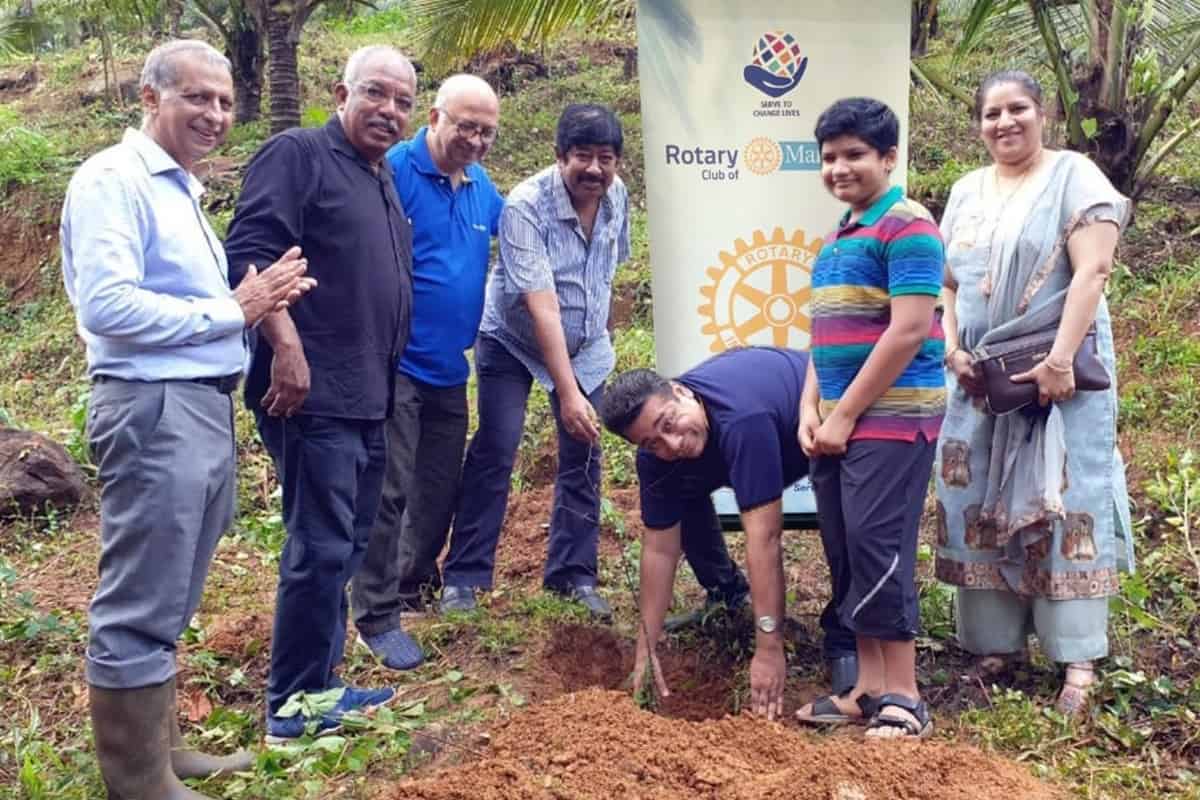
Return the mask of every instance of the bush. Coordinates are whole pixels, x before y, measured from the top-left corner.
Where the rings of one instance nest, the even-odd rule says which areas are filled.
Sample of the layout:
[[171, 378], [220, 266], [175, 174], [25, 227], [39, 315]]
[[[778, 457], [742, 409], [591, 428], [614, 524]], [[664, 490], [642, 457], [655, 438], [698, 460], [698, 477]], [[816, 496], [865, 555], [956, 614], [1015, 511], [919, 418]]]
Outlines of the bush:
[[333, 17], [327, 24], [328, 29], [357, 36], [373, 34], [393, 34], [407, 29], [409, 25], [407, 3], [394, 3], [385, 3], [379, 10], [355, 15], [351, 17]]
[[0, 188], [6, 193], [12, 184], [31, 184], [42, 180], [57, 156], [57, 149], [52, 141], [40, 133], [22, 125], [23, 119], [14, 109], [0, 105]]

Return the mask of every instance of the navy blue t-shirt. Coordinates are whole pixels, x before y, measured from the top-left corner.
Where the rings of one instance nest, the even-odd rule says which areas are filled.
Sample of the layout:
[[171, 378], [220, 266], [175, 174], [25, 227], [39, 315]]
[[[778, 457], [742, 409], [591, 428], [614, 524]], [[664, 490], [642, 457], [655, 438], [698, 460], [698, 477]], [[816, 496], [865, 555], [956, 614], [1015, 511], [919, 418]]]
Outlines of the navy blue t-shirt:
[[681, 521], [685, 507], [705, 499], [718, 488], [730, 485], [742, 512], [781, 498], [786, 487], [808, 474], [808, 460], [798, 444], [799, 405], [808, 365], [808, 353], [772, 347], [751, 347], [722, 352], [675, 379], [693, 391], [705, 406], [710, 426], [706, 447], [699, 458], [669, 462], [639, 449], [637, 460], [643, 522], [649, 529], [666, 529]]

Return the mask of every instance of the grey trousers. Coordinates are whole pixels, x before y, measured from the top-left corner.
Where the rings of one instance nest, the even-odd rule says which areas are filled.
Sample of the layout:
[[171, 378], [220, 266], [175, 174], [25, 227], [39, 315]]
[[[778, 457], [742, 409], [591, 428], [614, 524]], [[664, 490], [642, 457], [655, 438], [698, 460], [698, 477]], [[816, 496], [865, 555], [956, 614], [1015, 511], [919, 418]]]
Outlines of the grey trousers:
[[372, 529], [366, 556], [351, 585], [355, 626], [364, 634], [373, 635], [399, 627], [401, 609], [419, 607], [442, 585], [436, 560], [445, 546], [458, 495], [468, 423], [467, 386], [439, 387], [421, 383], [401, 374], [396, 379], [392, 417], [387, 422], [388, 463], [379, 511]]
[[236, 495], [235, 454], [232, 399], [213, 387], [188, 381], [137, 382], [103, 378], [93, 385], [88, 412], [88, 438], [102, 485], [99, 584], [89, 610], [89, 640], [86, 656], [86, 681], [95, 686], [111, 689], [131, 689], [162, 683], [176, 674], [175, 643], [198, 607], [208, 569], [219, 538], [232, 522]]

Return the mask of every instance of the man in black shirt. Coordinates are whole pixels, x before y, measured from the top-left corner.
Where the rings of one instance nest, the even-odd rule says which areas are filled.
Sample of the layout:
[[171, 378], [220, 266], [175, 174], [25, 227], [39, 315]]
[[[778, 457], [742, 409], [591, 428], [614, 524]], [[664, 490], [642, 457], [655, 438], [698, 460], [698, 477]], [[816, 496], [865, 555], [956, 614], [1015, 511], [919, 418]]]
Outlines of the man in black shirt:
[[[648, 530], [643, 542], [641, 565], [640, 625], [635, 668], [635, 686], [650, 668], [660, 695], [669, 693], [654, 651], [670, 603], [676, 566], [682, 549], [702, 584], [736, 573], [716, 521], [710, 493], [726, 485], [734, 490], [745, 532], [751, 596], [757, 628], [755, 653], [750, 672], [752, 709], [772, 719], [781, 718], [785, 661], [782, 637], [785, 592], [782, 555], [782, 494], [787, 487], [808, 473], [808, 460], [798, 444], [799, 405], [809, 358], [805, 352], [754, 346], [719, 354], [671, 381], [645, 369], [622, 373], [608, 387], [601, 412], [605, 426], [638, 446], [637, 465], [643, 521]], [[840, 624], [833, 601], [821, 620], [825, 633], [825, 655], [831, 667], [835, 693], [853, 685], [856, 674], [855, 636]], [[842, 565], [831, 565], [832, 574], [840, 575]], [[833, 595], [841, 597], [836, 578]]]
[[[234, 286], [253, 264], [269, 264], [290, 246], [301, 245], [319, 288], [311, 294], [311, 303], [271, 315], [260, 326], [246, 385], [246, 403], [255, 414], [260, 434], [275, 463], [283, 489], [283, 516], [288, 535], [281, 557], [268, 692], [267, 741], [299, 738], [311, 720], [319, 730], [336, 727], [345, 711], [369, 709], [391, 699], [393, 690], [345, 687], [335, 708], [317, 720], [276, 715], [289, 696], [299, 691], [313, 693], [343, 686], [334, 671], [342, 660], [348, 607], [345, 588], [361, 563], [380, 498], [385, 465], [384, 421], [391, 408], [395, 364], [407, 341], [411, 303], [411, 230], [384, 154], [404, 135], [414, 102], [417, 78], [409, 61], [391, 47], [373, 46], [356, 51], [347, 62], [343, 81], [336, 86], [337, 113], [322, 129], [289, 129], [267, 141], [250, 162], [226, 245]], [[415, 665], [421, 661], [420, 649], [404, 633], [397, 645]]]

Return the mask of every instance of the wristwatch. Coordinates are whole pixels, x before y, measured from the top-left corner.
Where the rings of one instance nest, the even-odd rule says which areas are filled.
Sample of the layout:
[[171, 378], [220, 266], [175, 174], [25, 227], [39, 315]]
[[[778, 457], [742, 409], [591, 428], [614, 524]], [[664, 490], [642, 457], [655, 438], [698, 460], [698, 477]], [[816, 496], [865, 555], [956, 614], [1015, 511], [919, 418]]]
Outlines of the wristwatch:
[[757, 628], [764, 633], [770, 634], [776, 631], [778, 626], [778, 623], [775, 617], [770, 615], [764, 615], [757, 618]]

